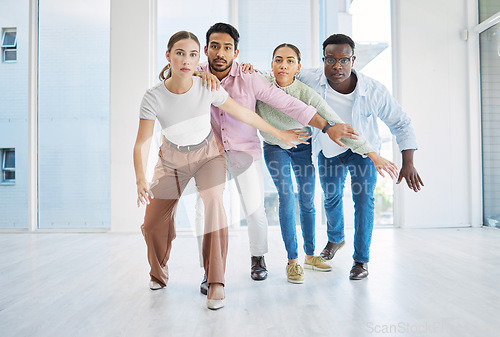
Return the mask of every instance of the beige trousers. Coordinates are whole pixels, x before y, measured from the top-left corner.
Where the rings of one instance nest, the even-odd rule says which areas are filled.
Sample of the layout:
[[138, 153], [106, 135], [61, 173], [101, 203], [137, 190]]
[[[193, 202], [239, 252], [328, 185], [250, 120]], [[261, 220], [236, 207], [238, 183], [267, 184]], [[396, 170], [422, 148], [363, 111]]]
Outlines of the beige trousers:
[[211, 133], [202, 143], [193, 146], [179, 147], [165, 139], [161, 147], [161, 157], [156, 165], [151, 187], [151, 192], [154, 197], [147, 206], [143, 225], [141, 227], [147, 246], [147, 254], [151, 269], [150, 274], [152, 280], [165, 286], [169, 278], [168, 267], [167, 263], [170, 255], [172, 241], [176, 236], [174, 220], [176, 208], [180, 197], [190, 179], [194, 178], [204, 204], [204, 233], [202, 250], [204, 267], [208, 282], [225, 284], [224, 277], [228, 245], [228, 233], [227, 220], [223, 204], [223, 192], [225, 184], [225, 165], [222, 147]]

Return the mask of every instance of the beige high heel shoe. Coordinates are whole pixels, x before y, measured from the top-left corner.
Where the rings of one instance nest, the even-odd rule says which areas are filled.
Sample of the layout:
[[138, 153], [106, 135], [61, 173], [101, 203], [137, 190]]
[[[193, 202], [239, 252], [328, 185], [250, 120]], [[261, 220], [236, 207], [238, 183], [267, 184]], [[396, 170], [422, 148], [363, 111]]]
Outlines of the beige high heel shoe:
[[207, 308], [212, 310], [216, 310], [224, 307], [225, 303], [225, 298], [223, 299], [215, 300], [207, 299]]
[[224, 291], [224, 298], [222, 299], [208, 299], [208, 296], [207, 299], [207, 308], [213, 310], [217, 310], [225, 306], [225, 293]]
[[150, 281], [149, 284], [150, 289], [153, 290], [158, 290], [163, 288], [165, 287], [160, 284], [154, 281]]

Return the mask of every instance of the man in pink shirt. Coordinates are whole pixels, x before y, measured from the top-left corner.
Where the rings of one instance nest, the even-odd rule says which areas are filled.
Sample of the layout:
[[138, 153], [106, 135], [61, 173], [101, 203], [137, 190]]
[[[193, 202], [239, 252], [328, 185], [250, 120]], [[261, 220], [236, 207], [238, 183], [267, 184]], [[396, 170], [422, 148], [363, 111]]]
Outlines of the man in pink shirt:
[[[341, 145], [340, 137], [354, 137], [355, 131], [349, 125], [339, 124], [329, 127], [328, 122], [316, 113], [314, 108], [287, 94], [257, 73], [246, 73], [238, 63], [234, 61], [239, 52], [237, 46], [239, 39], [239, 32], [232, 26], [225, 23], [217, 23], [208, 30], [206, 35], [207, 43], [205, 47], [205, 53], [208, 58], [208, 63], [198, 66], [198, 72], [210, 72], [218, 78], [222, 86], [232, 98], [242, 105], [254, 111], [257, 99], [277, 109], [284, 112], [304, 125], [310, 125], [323, 130], [329, 135], [332, 140]], [[268, 274], [263, 255], [268, 252], [267, 235], [267, 220], [264, 208], [264, 197], [263, 180], [261, 167], [262, 149], [256, 129], [241, 122], [218, 108], [211, 106], [211, 120], [214, 133], [223, 145], [227, 155], [226, 168], [235, 181], [244, 210], [248, 226], [251, 257], [251, 277], [255, 280], [265, 280]], [[206, 288], [205, 279], [201, 286], [201, 292], [205, 294]]]

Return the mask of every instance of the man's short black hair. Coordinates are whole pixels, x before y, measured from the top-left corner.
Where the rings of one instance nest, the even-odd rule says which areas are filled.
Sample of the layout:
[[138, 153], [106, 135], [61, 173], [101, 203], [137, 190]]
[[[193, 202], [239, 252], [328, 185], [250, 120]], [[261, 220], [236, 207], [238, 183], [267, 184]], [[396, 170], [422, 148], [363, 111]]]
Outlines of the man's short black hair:
[[238, 45], [239, 39], [239, 34], [236, 28], [229, 24], [220, 22], [215, 24], [210, 27], [206, 34], [206, 44], [208, 47], [209, 43], [209, 39], [211, 34], [216, 33], [226, 33], [230, 35], [233, 39], [234, 41], [234, 49], [236, 50]]
[[355, 45], [354, 41], [348, 36], [343, 34], [334, 34], [330, 36], [323, 42], [323, 55], [325, 52], [326, 46], [330, 44], [348, 44], [351, 48], [353, 53], [354, 53]]

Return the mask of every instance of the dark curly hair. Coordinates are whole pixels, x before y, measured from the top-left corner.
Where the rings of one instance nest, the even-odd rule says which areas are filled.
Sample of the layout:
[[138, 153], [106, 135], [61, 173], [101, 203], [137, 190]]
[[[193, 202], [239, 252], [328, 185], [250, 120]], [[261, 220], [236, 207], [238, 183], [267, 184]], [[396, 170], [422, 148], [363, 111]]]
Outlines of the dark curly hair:
[[354, 53], [355, 45], [354, 41], [349, 36], [342, 34], [333, 34], [328, 37], [323, 43], [323, 55], [325, 52], [326, 46], [332, 44], [348, 44], [351, 48], [353, 53]]
[[208, 47], [209, 43], [209, 39], [211, 34], [216, 33], [226, 33], [230, 35], [233, 39], [234, 41], [234, 49], [236, 50], [238, 45], [239, 39], [239, 34], [236, 28], [229, 24], [220, 22], [211, 26], [208, 30], [206, 34], [206, 44]]

